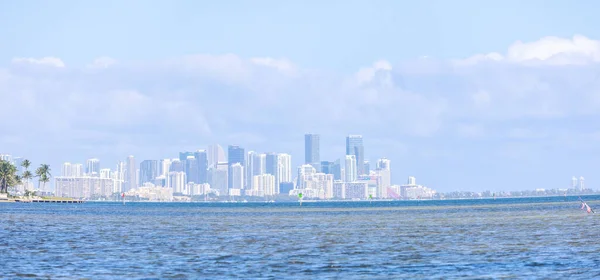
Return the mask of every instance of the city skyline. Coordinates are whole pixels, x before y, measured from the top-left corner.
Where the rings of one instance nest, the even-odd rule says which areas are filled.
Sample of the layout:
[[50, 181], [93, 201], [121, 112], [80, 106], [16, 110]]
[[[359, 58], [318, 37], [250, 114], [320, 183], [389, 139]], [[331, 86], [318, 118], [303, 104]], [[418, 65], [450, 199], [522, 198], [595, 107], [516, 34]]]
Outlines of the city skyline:
[[[294, 167], [304, 161], [304, 133], [320, 133], [320, 161], [333, 161], [347, 154], [343, 138], [352, 133], [364, 136], [364, 152], [372, 167], [377, 159], [385, 156], [393, 162], [392, 179], [413, 176], [441, 191], [506, 190], [516, 188], [551, 188], [564, 186], [565, 178], [589, 174], [585, 183], [594, 189], [600, 182], [592, 176], [600, 165], [598, 73], [600, 66], [600, 31], [594, 28], [596, 2], [494, 1], [482, 6], [473, 1], [380, 1], [376, 6], [358, 1], [333, 1], [325, 3], [307, 1], [244, 3], [223, 1], [209, 6], [186, 0], [175, 3], [101, 2], [82, 4], [20, 2], [0, 5], [0, 54], [0, 102], [5, 105], [0, 112], [8, 121], [0, 125], [2, 152], [25, 156], [58, 167], [64, 161], [78, 160], [86, 166], [85, 159], [97, 157], [112, 163], [132, 154], [139, 160], [164, 157], [216, 143], [239, 146], [256, 151], [284, 151], [292, 155]], [[20, 16], [32, 10], [42, 10], [31, 18]]]

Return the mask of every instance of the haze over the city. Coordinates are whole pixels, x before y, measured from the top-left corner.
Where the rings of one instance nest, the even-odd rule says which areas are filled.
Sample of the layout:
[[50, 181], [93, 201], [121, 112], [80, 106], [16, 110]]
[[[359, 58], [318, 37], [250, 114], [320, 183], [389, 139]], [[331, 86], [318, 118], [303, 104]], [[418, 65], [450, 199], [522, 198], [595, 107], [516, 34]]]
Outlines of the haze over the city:
[[212, 144], [239, 145], [249, 151], [291, 153], [293, 171], [304, 162], [304, 134], [320, 134], [320, 159], [331, 161], [345, 158], [345, 137], [353, 133], [363, 135], [365, 159], [374, 164], [381, 157], [392, 161], [392, 183], [403, 183], [409, 175], [439, 191], [468, 190], [504, 190], [570, 187], [572, 176], [585, 176], [586, 186], [597, 190], [600, 161], [600, 32], [596, 13], [600, 5], [594, 1], [510, 1], [482, 3], [478, 1], [376, 1], [294, 1], [217, 1], [208, 5], [199, 1], [129, 1], [77, 2], [0, 2], [0, 101], [1, 105], [0, 152], [51, 165], [55, 176], [64, 162], [83, 162], [91, 158], [100, 158], [102, 167], [112, 168], [132, 154], [139, 160], [177, 157], [179, 152], [201, 150]]

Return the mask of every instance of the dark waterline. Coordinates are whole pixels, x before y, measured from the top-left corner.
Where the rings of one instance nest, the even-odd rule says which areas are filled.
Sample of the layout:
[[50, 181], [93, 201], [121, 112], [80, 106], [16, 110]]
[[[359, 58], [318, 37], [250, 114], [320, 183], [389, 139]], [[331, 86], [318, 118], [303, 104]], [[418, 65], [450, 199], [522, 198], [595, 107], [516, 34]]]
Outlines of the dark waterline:
[[[534, 278], [571, 279], [600, 277], [599, 215], [590, 215], [579, 209], [578, 197], [551, 197], [457, 200], [344, 202], [306, 202], [300, 207], [298, 203], [128, 203], [42, 204], [0, 203], [0, 276], [8, 278], [80, 278], [103, 279], [126, 278], [270, 278], [342, 278], [379, 279], [402, 278], [407, 279], [428, 278]], [[582, 196], [592, 207], [600, 205], [600, 196]]]

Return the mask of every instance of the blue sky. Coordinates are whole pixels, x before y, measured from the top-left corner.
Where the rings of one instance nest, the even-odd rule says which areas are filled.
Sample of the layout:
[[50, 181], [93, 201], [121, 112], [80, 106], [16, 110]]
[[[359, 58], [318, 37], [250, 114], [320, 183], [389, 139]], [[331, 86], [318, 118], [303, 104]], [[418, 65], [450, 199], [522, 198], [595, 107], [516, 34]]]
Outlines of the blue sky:
[[343, 155], [346, 134], [364, 134], [366, 157], [372, 161], [384, 156], [392, 159], [393, 181], [401, 184], [409, 174], [417, 177], [418, 182], [440, 190], [504, 190], [567, 187], [572, 175], [586, 177], [587, 185], [596, 189], [600, 183], [595, 172], [599, 165], [600, 113], [600, 48], [596, 1], [172, 1], [131, 1], [0, 1], [0, 102], [5, 106], [0, 115], [11, 120], [0, 124], [0, 151], [52, 164], [57, 175], [61, 161], [83, 162], [88, 157], [99, 157], [104, 167], [114, 167], [116, 161], [133, 153], [138, 159], [174, 157], [179, 150], [196, 150], [212, 143], [239, 144], [250, 150], [292, 153], [294, 165], [301, 164], [304, 132], [314, 132], [322, 134], [322, 159], [335, 160]]

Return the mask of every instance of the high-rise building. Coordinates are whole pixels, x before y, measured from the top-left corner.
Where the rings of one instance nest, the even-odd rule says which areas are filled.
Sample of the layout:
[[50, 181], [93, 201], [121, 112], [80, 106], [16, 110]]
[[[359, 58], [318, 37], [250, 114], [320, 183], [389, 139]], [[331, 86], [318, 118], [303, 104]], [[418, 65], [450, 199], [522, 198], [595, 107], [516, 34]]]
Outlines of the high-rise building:
[[572, 178], [571, 187], [574, 189], [576, 189], [578, 185], [578, 181], [576, 177], [574, 175]]
[[199, 150], [193, 154], [195, 158], [197, 163], [196, 163], [198, 171], [198, 183], [201, 184], [208, 183], [207, 177], [208, 167], [208, 161], [207, 152], [204, 150]]
[[124, 188], [124, 192], [137, 188], [137, 167], [135, 161], [135, 159], [133, 155], [129, 155], [126, 161], [126, 180]]
[[171, 159], [161, 159], [159, 165], [159, 175], [167, 177], [170, 171], [171, 161]]
[[334, 163], [335, 162], [327, 161], [321, 161], [320, 166], [320, 172], [321, 172], [325, 174], [333, 174], [332, 171], [332, 167]]
[[154, 182], [154, 179], [159, 175], [158, 168], [158, 161], [156, 160], [145, 160], [140, 163], [140, 183], [143, 184], [147, 182]]
[[8, 154], [0, 154], [0, 160], [4, 160], [5, 161], [13, 163], [13, 159], [12, 155]]
[[186, 176], [185, 172], [179, 171], [173, 171], [169, 173], [167, 186], [173, 189], [173, 193], [183, 194], [184, 190], [186, 183]]
[[320, 170], [319, 163], [320, 165], [320, 136], [317, 134], [305, 134], [305, 164], [310, 164], [318, 170]]
[[281, 193], [280, 187], [282, 183], [292, 183], [292, 170], [291, 155], [283, 153], [279, 153], [277, 157], [277, 168], [276, 185], [276, 189], [277, 187], [276, 193]]
[[79, 163], [77, 163], [71, 165], [71, 176], [76, 177], [83, 177], [83, 164]]
[[70, 162], [64, 162], [62, 166], [61, 175], [63, 177], [72, 177], [72, 166]]
[[253, 176], [265, 174], [266, 172], [266, 155], [264, 154], [257, 153], [253, 151], [249, 151], [247, 155], [246, 168], [246, 188], [250, 188], [252, 185]]
[[270, 174], [263, 174], [259, 175], [253, 176], [253, 182], [251, 191], [246, 193], [255, 196], [270, 196], [275, 195], [275, 177]]
[[356, 158], [355, 155], [346, 155], [345, 160], [345, 181], [348, 182], [355, 182], [357, 179]]
[[226, 159], [224, 149], [218, 144], [213, 144], [215, 145], [210, 145], [207, 150], [207, 155], [208, 167], [216, 167], [216, 165], [220, 162], [224, 162], [228, 159]]
[[198, 183], [198, 173], [199, 173], [198, 169], [197, 162], [193, 154], [192, 155], [188, 155], [184, 163], [184, 171], [186, 174], [186, 178], [187, 182], [185, 183], [195, 182], [193, 183]]
[[581, 176], [579, 179], [579, 190], [582, 191], [585, 189], [584, 179], [585, 181], [584, 177]]
[[367, 160], [365, 160], [363, 164], [364, 168], [363, 166], [363, 175], [368, 175], [370, 172], [370, 162]]
[[365, 174], [364, 171], [364, 153], [363, 140], [362, 135], [348, 135], [346, 138], [346, 155], [354, 155], [356, 160], [356, 171], [357, 175], [361, 175]]
[[274, 176], [275, 178], [275, 183], [277, 187], [279, 182], [278, 177], [278, 155], [275, 153], [270, 152], [272, 153], [266, 153], [265, 156], [265, 174], [270, 174]]
[[88, 176], [97, 176], [99, 175], [100, 167], [100, 163], [99, 159], [95, 158], [91, 158], [93, 159], [88, 159], [86, 162], [86, 171], [85, 171]]
[[378, 169], [386, 169], [391, 170], [390, 161], [390, 160], [386, 158], [382, 158], [378, 160], [376, 167]]
[[[229, 145], [228, 148], [228, 164], [229, 170], [233, 164], [238, 163], [243, 167], [245, 166], [245, 153], [244, 149], [236, 145]], [[233, 182], [231, 175], [233, 174], [230, 169], [228, 172], [229, 176], [228, 181], [228, 188], [233, 188], [232, 184]]]
[[220, 162], [222, 163], [217, 163], [214, 167], [210, 167], [208, 174], [209, 183], [212, 189], [218, 191], [220, 196], [228, 196], [228, 162]]
[[339, 158], [331, 165], [330, 170], [331, 168], [331, 174], [335, 175], [334, 176], [334, 180], [343, 180], [342, 171], [342, 165]]
[[235, 163], [229, 167], [229, 172], [232, 174], [229, 176], [231, 179], [231, 188], [229, 189], [237, 189], [239, 190], [244, 189], [244, 177], [245, 179], [244, 172], [244, 168], [241, 163], [237, 162], [238, 163]]
[[175, 158], [171, 160], [171, 163], [169, 168], [169, 172], [185, 172], [185, 165], [183, 160], [183, 162], [179, 159], [177, 158]]
[[416, 178], [412, 176], [409, 176], [407, 181], [407, 185], [411, 186], [415, 186], [416, 184]]
[[278, 166], [277, 154], [275, 153], [269, 152], [271, 153], [266, 153], [265, 158], [266, 156], [265, 169], [265, 174], [270, 174], [276, 176], [277, 172], [277, 164]]
[[189, 152], [185, 151], [187, 152], [180, 152], [179, 155], [179, 159], [181, 162], [185, 162], [189, 156], [193, 156], [194, 155], [193, 152]]
[[382, 198], [387, 198], [390, 190], [391, 184], [391, 171], [390, 160], [386, 158], [382, 158], [377, 161], [377, 173], [381, 179], [377, 187], [377, 197]]
[[111, 179], [111, 173], [112, 173], [110, 168], [103, 168], [105, 169], [100, 169], [99, 176], [102, 179]]

